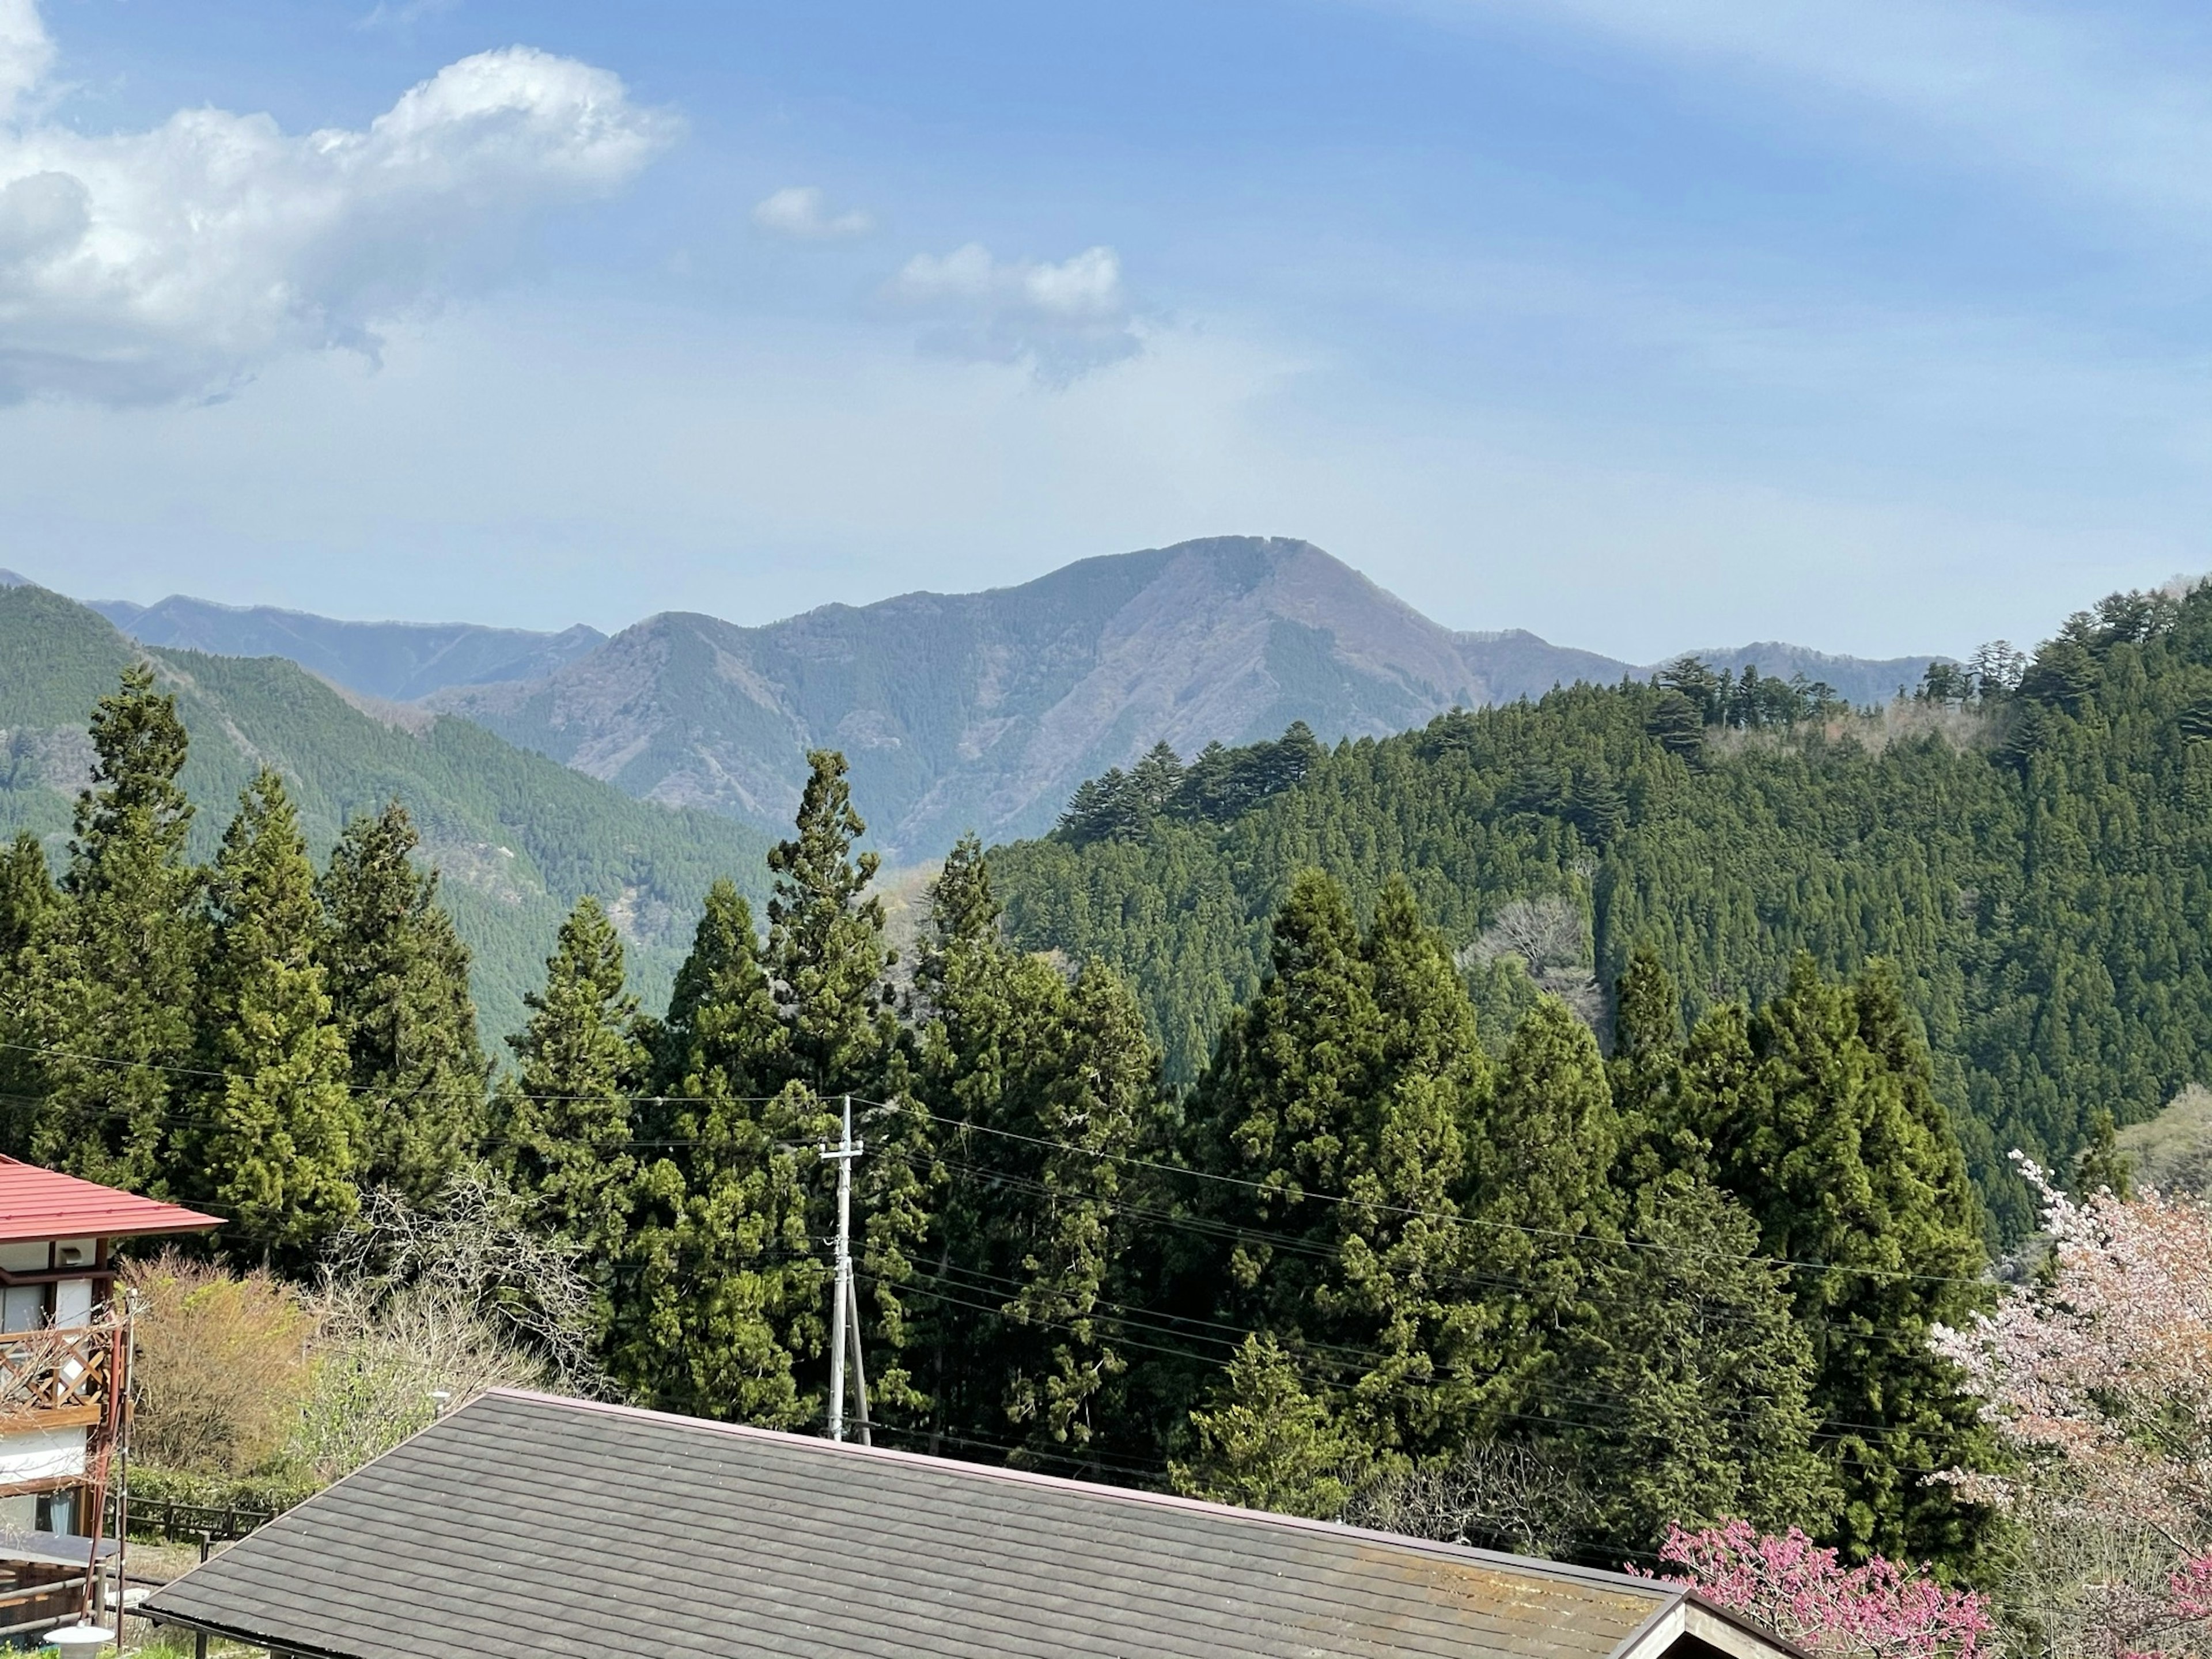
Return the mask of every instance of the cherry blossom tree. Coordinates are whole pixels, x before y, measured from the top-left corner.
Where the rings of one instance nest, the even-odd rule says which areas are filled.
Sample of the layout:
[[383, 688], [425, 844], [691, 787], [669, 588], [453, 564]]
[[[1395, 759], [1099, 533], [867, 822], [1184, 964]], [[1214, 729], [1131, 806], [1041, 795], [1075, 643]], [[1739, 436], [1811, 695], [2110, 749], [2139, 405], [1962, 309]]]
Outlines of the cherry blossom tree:
[[2078, 1200], [2057, 1188], [2040, 1168], [2015, 1153], [2015, 1162], [2041, 1196], [2050, 1255], [2027, 1284], [2005, 1290], [1996, 1312], [1935, 1336], [1937, 1348], [1960, 1364], [2012, 1460], [2004, 1477], [1954, 1470], [1941, 1475], [1970, 1497], [2000, 1505], [2014, 1520], [2000, 1594], [2017, 1642], [2060, 1659], [2212, 1655], [2212, 1206], [2148, 1191], [2125, 1200], [2106, 1189]]
[[1837, 1550], [1821, 1547], [1796, 1528], [1783, 1534], [1764, 1534], [1739, 1521], [1695, 1531], [1671, 1528], [1660, 1553], [1662, 1562], [1680, 1571], [1666, 1575], [1818, 1654], [1888, 1659], [1978, 1659], [1996, 1626], [1988, 1603], [1979, 1595], [1941, 1585], [1925, 1573], [1897, 1566], [1877, 1555], [1855, 1568], [1842, 1565]]

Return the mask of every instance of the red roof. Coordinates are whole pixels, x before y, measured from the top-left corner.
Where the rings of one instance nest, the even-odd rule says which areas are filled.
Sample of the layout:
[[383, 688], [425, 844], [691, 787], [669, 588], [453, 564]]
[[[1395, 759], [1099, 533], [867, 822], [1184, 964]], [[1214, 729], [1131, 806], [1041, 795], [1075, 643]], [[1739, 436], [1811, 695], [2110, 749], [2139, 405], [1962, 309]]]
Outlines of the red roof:
[[0, 1243], [71, 1237], [149, 1235], [200, 1231], [222, 1225], [219, 1218], [100, 1185], [0, 1156]]

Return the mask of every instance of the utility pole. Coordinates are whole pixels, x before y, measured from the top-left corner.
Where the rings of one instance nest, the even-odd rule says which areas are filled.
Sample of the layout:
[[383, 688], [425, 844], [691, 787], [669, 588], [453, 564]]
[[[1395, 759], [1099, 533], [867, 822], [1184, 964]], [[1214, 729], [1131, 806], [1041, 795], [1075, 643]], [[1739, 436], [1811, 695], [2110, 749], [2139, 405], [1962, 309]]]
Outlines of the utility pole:
[[[835, 1442], [845, 1439], [846, 1363], [848, 1343], [857, 1368], [860, 1350], [860, 1336], [853, 1305], [853, 1281], [850, 1247], [850, 1194], [852, 1165], [863, 1154], [864, 1144], [854, 1139], [851, 1097], [843, 1096], [842, 1139], [836, 1149], [824, 1145], [818, 1149], [823, 1160], [837, 1162], [837, 1224], [835, 1249], [829, 1437]], [[869, 1440], [864, 1376], [859, 1412], [863, 1442]]]

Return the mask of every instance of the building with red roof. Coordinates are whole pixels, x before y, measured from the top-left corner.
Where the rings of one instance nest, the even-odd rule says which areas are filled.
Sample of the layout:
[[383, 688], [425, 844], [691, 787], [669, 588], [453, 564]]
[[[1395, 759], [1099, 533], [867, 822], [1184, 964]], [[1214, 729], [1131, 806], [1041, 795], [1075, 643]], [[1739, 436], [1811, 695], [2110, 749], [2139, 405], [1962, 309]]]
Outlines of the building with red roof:
[[88, 1603], [94, 1563], [113, 1547], [99, 1538], [127, 1386], [127, 1326], [114, 1297], [118, 1243], [132, 1238], [204, 1231], [221, 1224], [218, 1218], [0, 1156], [0, 1638], [73, 1620]]

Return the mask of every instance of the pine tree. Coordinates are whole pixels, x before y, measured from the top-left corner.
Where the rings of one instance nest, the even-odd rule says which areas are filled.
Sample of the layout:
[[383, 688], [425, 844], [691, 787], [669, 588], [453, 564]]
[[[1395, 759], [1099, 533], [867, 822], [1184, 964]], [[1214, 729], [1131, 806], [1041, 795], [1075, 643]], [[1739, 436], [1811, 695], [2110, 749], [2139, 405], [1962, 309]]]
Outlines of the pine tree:
[[358, 816], [346, 826], [318, 887], [326, 922], [320, 951], [334, 1012], [349, 1054], [350, 1075], [364, 1121], [361, 1184], [393, 1187], [414, 1201], [426, 1200], [480, 1148], [489, 1065], [479, 1044], [469, 981], [470, 956], [437, 899], [437, 875], [416, 870], [410, 858], [420, 840], [404, 807], [394, 800], [379, 816]]
[[1624, 1120], [1624, 1132], [1633, 1137], [1654, 1133], [1674, 1116], [1674, 1095], [1680, 1083], [1683, 1045], [1680, 1000], [1674, 981], [1650, 946], [1639, 945], [1617, 985], [1613, 1045], [1608, 1071], [1614, 1106]]
[[[886, 973], [890, 963], [882, 901], [867, 891], [880, 862], [876, 854], [852, 851], [866, 826], [851, 802], [845, 757], [835, 751], [813, 750], [793, 836], [770, 850], [769, 863], [775, 878], [766, 964], [789, 1038], [786, 1076], [811, 1092], [823, 1108], [847, 1093], [884, 1103], [860, 1113], [869, 1151], [857, 1171], [854, 1204], [865, 1220], [857, 1253], [872, 1353], [867, 1359], [872, 1399], [896, 1410], [920, 1410], [921, 1396], [902, 1359], [908, 1313], [901, 1289], [914, 1271], [910, 1252], [927, 1228], [930, 1191], [935, 1181], [929, 1121], [906, 1099], [909, 1072]], [[815, 1219], [817, 1234], [831, 1226], [825, 1196]]]
[[194, 986], [204, 933], [198, 914], [199, 878], [185, 860], [191, 808], [177, 782], [187, 747], [172, 696], [156, 692], [152, 668], [140, 663], [125, 670], [118, 691], [100, 700], [90, 724], [95, 761], [90, 787], [78, 797], [62, 904], [50, 908], [31, 969], [30, 1045], [37, 1048], [39, 1091], [45, 1097], [25, 1139], [32, 1159], [105, 1184], [145, 1191], [158, 1187], [166, 1121], [192, 1054]]
[[878, 854], [851, 850], [866, 826], [852, 805], [844, 757], [833, 751], [815, 750], [793, 836], [770, 850], [768, 863], [776, 879], [769, 909], [771, 927], [767, 963], [789, 1032], [789, 1075], [823, 1097], [879, 1089], [896, 1030], [884, 977], [889, 961], [881, 897], [867, 893], [880, 863]]
[[532, 1012], [524, 1030], [508, 1040], [520, 1062], [518, 1075], [503, 1080], [494, 1102], [505, 1158], [516, 1188], [532, 1204], [540, 1227], [581, 1249], [583, 1267], [593, 1277], [601, 1330], [612, 1320], [614, 1274], [625, 1250], [638, 1164], [633, 1152], [632, 1096], [645, 1080], [648, 1060], [637, 1003], [626, 988], [623, 945], [614, 926], [595, 896], [579, 900], [561, 929], [543, 989], [525, 999]]
[[1115, 1346], [1113, 1317], [1104, 1306], [1126, 1244], [1118, 1204], [1124, 1182], [1123, 1159], [1146, 1150], [1157, 1095], [1158, 1060], [1133, 993], [1114, 969], [1093, 963], [1063, 996], [1065, 1036], [1058, 1077], [1042, 1096], [1034, 1137], [1042, 1142], [1038, 1200], [1020, 1265], [1024, 1282], [1006, 1310], [1016, 1325], [1031, 1328], [1042, 1339], [1041, 1361], [1017, 1366], [1007, 1403], [1010, 1414], [1028, 1428], [1030, 1444], [1054, 1451], [1091, 1447], [1100, 1431], [1095, 1417], [1101, 1392], [1126, 1369], [1126, 1356]]
[[764, 1100], [784, 1062], [786, 1035], [760, 956], [749, 906], [730, 882], [717, 881], [709, 892], [690, 953], [679, 971], [658, 1045], [653, 1089], [672, 1101], [653, 1133], [676, 1144], [643, 1171], [627, 1256], [633, 1272], [617, 1316], [613, 1370], [661, 1408], [786, 1429], [812, 1417], [817, 1401], [800, 1389], [797, 1364], [823, 1350], [825, 1266], [809, 1231], [806, 1198], [816, 1158], [812, 1145], [833, 1132], [813, 1095], [797, 1084]]
[[203, 986], [202, 1052], [223, 1079], [200, 1100], [191, 1138], [190, 1164], [172, 1177], [209, 1200], [231, 1218], [222, 1243], [234, 1255], [299, 1269], [325, 1237], [356, 1212], [358, 1150], [363, 1133], [358, 1103], [348, 1086], [345, 1042], [336, 1023], [319, 952], [322, 920], [298, 820], [277, 774], [265, 767], [243, 793], [239, 812], [226, 832], [210, 886], [214, 926]]
[[58, 900], [41, 845], [27, 832], [21, 832], [0, 856], [0, 1149], [18, 1156], [24, 1152], [41, 1084], [41, 1071], [34, 1051], [38, 1036], [33, 993], [38, 965], [33, 947], [44, 935]]
[[1471, 1146], [1468, 1212], [1479, 1245], [1481, 1274], [1498, 1287], [1488, 1297], [1495, 1311], [1485, 1408], [1497, 1413], [1530, 1410], [1564, 1419], [1580, 1415], [1577, 1402], [1556, 1392], [1562, 1332], [1602, 1320], [1595, 1301], [1619, 1255], [1622, 1215], [1610, 1179], [1622, 1142], [1602, 1059], [1589, 1029], [1562, 1002], [1547, 995], [1523, 1018], [1509, 1046], [1491, 1109]]
[[1928, 1346], [1932, 1325], [1961, 1325], [1978, 1303], [1983, 1257], [1978, 1214], [1959, 1147], [1933, 1091], [1928, 1054], [1887, 967], [1877, 963], [1854, 988], [1825, 980], [1809, 957], [1797, 958], [1786, 990], [1763, 1007], [1749, 1029], [1749, 1072], [1725, 1020], [1692, 1049], [1691, 1072], [1719, 1179], [1755, 1217], [1763, 1255], [1815, 1265], [1792, 1272], [1795, 1314], [1813, 1342], [1816, 1369], [1811, 1402], [1831, 1437], [1824, 1443], [1844, 1494], [1836, 1537], [1852, 1556], [1930, 1560], [1952, 1571], [1970, 1568], [1990, 1517], [1921, 1478], [1926, 1469], [1984, 1465], [1990, 1443], [1952, 1365]]
[[2133, 1195], [2131, 1160], [2118, 1146], [2116, 1125], [2110, 1109], [2100, 1106], [2092, 1111], [2088, 1122], [2089, 1141], [2076, 1160], [2073, 1190], [2084, 1199], [2107, 1189], [2124, 1202]]
[[1834, 1474], [1812, 1448], [1816, 1419], [1808, 1401], [1814, 1368], [1809, 1341], [1793, 1319], [1787, 1271], [1756, 1259], [1758, 1225], [1725, 1192], [1679, 1170], [1658, 1176], [1633, 1193], [1626, 1243], [1598, 1269], [1591, 1300], [1594, 1315], [1575, 1328], [1564, 1355], [1559, 1405], [1578, 1420], [1558, 1431], [1596, 1504], [1583, 1525], [1617, 1549], [1648, 1553], [1658, 1548], [1670, 1523], [1692, 1527], [1741, 1517], [1765, 1530], [1825, 1530], [1835, 1508]]
[[1351, 1493], [1348, 1474], [1357, 1463], [1358, 1446], [1334, 1421], [1326, 1401], [1305, 1389], [1291, 1355], [1271, 1337], [1248, 1336], [1214, 1387], [1205, 1407], [1190, 1413], [1191, 1458], [1170, 1463], [1170, 1481], [1185, 1496], [1279, 1513], [1326, 1518], [1337, 1515]]

